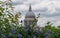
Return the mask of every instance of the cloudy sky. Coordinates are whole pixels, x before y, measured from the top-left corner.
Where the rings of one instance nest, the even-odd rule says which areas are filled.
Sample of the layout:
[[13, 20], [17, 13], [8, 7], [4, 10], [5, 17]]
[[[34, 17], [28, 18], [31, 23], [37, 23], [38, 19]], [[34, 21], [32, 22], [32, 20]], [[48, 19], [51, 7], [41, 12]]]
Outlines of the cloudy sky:
[[60, 0], [12, 0], [13, 2], [13, 6], [14, 6], [16, 11], [18, 11], [22, 13], [22, 15], [23, 19], [28, 10], [29, 6], [29, 4], [31, 4], [33, 12], [37, 15], [39, 12], [41, 14], [38, 22], [38, 25], [43, 26], [45, 26], [45, 24], [47, 21], [51, 21], [52, 22], [54, 26], [56, 26], [60, 25]]

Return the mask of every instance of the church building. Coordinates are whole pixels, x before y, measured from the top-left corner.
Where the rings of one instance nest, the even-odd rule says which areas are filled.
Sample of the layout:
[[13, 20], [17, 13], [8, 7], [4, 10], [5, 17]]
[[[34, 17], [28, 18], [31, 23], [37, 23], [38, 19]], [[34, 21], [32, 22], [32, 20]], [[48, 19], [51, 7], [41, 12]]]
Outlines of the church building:
[[[32, 10], [31, 5], [29, 5], [29, 11], [26, 13], [24, 21], [24, 25], [27, 25], [25, 26], [29, 25], [29, 26], [33, 24], [33, 20], [34, 21], [36, 17]], [[35, 25], [37, 24], [36, 22]]]

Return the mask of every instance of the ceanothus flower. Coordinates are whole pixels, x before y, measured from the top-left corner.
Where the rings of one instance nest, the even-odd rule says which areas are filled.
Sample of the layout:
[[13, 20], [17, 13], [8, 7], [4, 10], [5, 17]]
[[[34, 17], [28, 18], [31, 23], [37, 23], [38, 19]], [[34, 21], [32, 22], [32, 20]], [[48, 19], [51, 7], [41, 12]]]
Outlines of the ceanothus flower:
[[30, 29], [30, 25], [28, 25], [27, 24], [26, 29]]
[[49, 30], [45, 33], [45, 37], [50, 37], [55, 35], [55, 33], [53, 31]]
[[3, 34], [1, 34], [2, 38], [3, 38], [7, 37]]
[[22, 38], [22, 34], [18, 34], [18, 38]]
[[12, 29], [12, 33], [15, 34], [16, 34], [16, 29]]

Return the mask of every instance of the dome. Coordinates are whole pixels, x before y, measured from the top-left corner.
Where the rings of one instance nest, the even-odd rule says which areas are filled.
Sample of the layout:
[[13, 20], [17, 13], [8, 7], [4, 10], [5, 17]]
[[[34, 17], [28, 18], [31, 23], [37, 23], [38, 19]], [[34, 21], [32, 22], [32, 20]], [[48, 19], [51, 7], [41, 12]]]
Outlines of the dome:
[[35, 14], [33, 13], [31, 9], [31, 4], [29, 7], [29, 13], [28, 11], [25, 17], [26, 18], [35, 18]]
[[35, 18], [35, 14], [31, 11], [32, 12], [28, 12], [25, 17], [26, 18]]

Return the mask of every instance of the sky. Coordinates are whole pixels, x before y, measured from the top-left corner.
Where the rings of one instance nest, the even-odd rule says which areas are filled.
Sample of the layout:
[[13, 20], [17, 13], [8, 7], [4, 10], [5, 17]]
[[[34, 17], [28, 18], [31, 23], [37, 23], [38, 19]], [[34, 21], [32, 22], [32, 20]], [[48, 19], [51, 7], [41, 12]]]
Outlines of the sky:
[[14, 6], [16, 11], [18, 11], [22, 13], [22, 18], [23, 20], [26, 13], [27, 13], [29, 8], [29, 4], [31, 4], [32, 8], [32, 9], [36, 16], [39, 12], [40, 14], [40, 18], [39, 18], [37, 23], [38, 23], [39, 26], [45, 26], [45, 25], [48, 21], [52, 21], [50, 22], [53, 23], [53, 26], [57, 26], [60, 25], [60, 0], [12, 0], [13, 2], [13, 6]]

